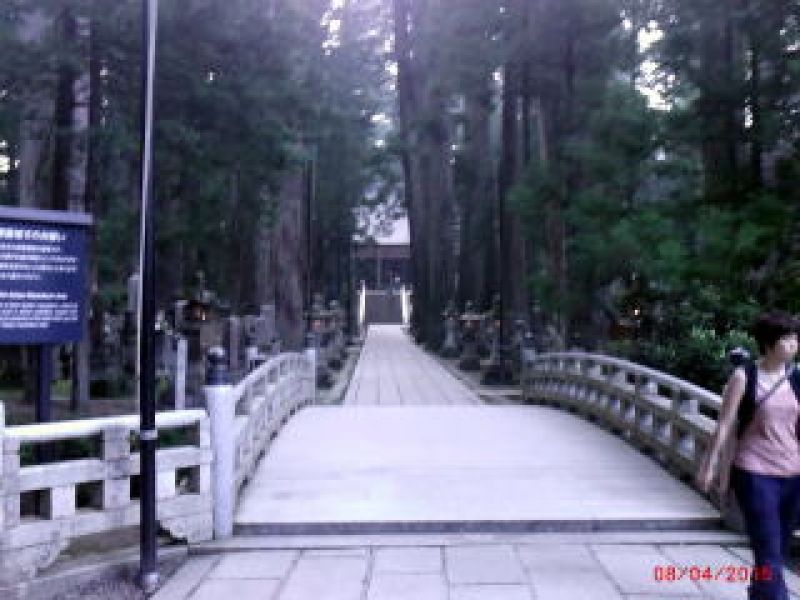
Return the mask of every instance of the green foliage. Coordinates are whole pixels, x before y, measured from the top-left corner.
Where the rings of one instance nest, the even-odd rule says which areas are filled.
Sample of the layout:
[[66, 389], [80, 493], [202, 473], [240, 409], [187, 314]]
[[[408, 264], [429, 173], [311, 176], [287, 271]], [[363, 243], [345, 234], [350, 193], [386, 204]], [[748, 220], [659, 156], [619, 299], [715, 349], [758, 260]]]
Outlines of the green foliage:
[[[354, 226], [350, 209], [361, 202], [366, 188], [389, 171], [375, 148], [373, 115], [386, 96], [384, 36], [373, 34], [387, 23], [381, 2], [364, 2], [334, 9], [323, 0], [262, 4], [247, 0], [215, 1], [160, 4], [156, 64], [154, 200], [161, 300], [186, 290], [198, 268], [204, 270], [210, 288], [229, 292], [235, 305], [243, 274], [254, 270], [256, 243], [276, 222], [278, 191], [286, 179], [295, 176], [309, 157], [316, 158], [318, 228], [325, 238], [348, 238]], [[54, 101], [55, 64], [67, 64], [79, 71], [91, 68], [94, 114], [89, 139], [91, 160], [87, 201], [95, 217], [98, 290], [105, 306], [119, 306], [127, 278], [135, 268], [138, 254], [138, 164], [141, 38], [141, 2], [129, 0], [109, 4], [100, 0], [41, 0], [33, 5], [12, 0], [0, 8], [0, 54], [16, 58], [0, 65], [0, 143], [0, 156], [18, 156], [20, 125], [26, 109]], [[58, 25], [67, 11], [86, 20], [90, 42], [77, 49], [65, 43]], [[17, 183], [13, 172], [0, 176], [0, 203], [14, 203]], [[20, 35], [34, 7], [43, 33], [35, 42]], [[45, 147], [41, 189], [47, 189], [50, 150]], [[339, 38], [332, 43], [329, 22], [340, 20]]]
[[[798, 311], [798, 203], [794, 185], [799, 162], [795, 150], [784, 145], [771, 180], [759, 181], [750, 165], [726, 163], [734, 149], [741, 157], [755, 150], [744, 145], [757, 140], [764, 151], [792, 138], [794, 120], [785, 114], [797, 87], [795, 59], [788, 60], [774, 33], [783, 27], [786, 39], [797, 40], [797, 23], [786, 15], [786, 4], [748, 3], [748, 12], [739, 12], [726, 3], [675, 1], [660, 3], [618, 2], [631, 27], [645, 27], [650, 19], [657, 18], [664, 35], [651, 56], [659, 60], [661, 83], [673, 105], [669, 112], [654, 111], [632, 84], [609, 76], [612, 66], [636, 74], [637, 53], [630, 48], [636, 30], [619, 29], [616, 47], [598, 26], [581, 46], [594, 49], [593, 59], [574, 69], [571, 94], [558, 86], [564, 65], [555, 60], [535, 62], [564, 46], [558, 19], [548, 22], [549, 31], [526, 50], [541, 99], [569, 103], [573, 112], [550, 112], [549, 162], [533, 162], [518, 182], [510, 200], [526, 226], [534, 253], [528, 282], [536, 301], [551, 314], [563, 314], [578, 334], [600, 311], [619, 328], [616, 340], [605, 344], [609, 331], [589, 331], [584, 334], [598, 346], [717, 390], [729, 372], [726, 353], [733, 345], [754, 345], [744, 332], [755, 315], [769, 305]], [[764, 71], [757, 83], [742, 62], [714, 64], [719, 48], [712, 37], [725, 26], [738, 28], [751, 51], [758, 51]], [[567, 278], [566, 294], [558, 289], [554, 277], [559, 248], [551, 231], [562, 222]], [[759, 120], [734, 131], [725, 111], [748, 111], [758, 93]], [[567, 16], [579, 3], [561, 3], [552, 16]]]
[[735, 347], [742, 346], [754, 352], [755, 342], [746, 332], [739, 330], [731, 330], [719, 335], [716, 330], [699, 326], [695, 326], [679, 337], [673, 333], [660, 339], [643, 341], [625, 340], [613, 342], [609, 345], [609, 351], [613, 354], [623, 356], [635, 362], [672, 374], [702, 387], [719, 393], [731, 372], [731, 365], [728, 358], [728, 352]]

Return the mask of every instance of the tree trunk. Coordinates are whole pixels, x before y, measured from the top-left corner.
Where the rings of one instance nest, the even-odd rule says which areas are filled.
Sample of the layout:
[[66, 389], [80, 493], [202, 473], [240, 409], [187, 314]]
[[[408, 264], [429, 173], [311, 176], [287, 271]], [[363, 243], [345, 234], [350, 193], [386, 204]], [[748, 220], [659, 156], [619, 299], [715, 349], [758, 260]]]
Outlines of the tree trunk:
[[409, 218], [413, 291], [412, 328], [415, 332], [418, 341], [424, 341], [427, 336], [425, 315], [428, 310], [428, 288], [427, 239], [424, 231], [426, 220], [426, 213], [421, 185], [420, 158], [416, 150], [416, 140], [417, 136], [412, 123], [412, 116], [420, 113], [417, 73], [415, 67], [418, 60], [412, 62], [411, 53], [411, 41], [409, 33], [412, 19], [412, 13], [409, 0], [393, 0], [395, 43], [395, 55], [398, 67], [397, 90], [400, 137], [402, 142], [402, 162], [404, 177], [404, 197]]
[[[75, 19], [75, 44], [79, 54], [83, 58], [80, 62], [81, 68], [74, 79], [71, 123], [72, 133], [70, 156], [70, 162], [68, 168], [69, 192], [69, 211], [91, 212], [89, 201], [88, 184], [90, 176], [89, 155], [91, 144], [90, 136], [93, 68], [92, 52], [98, 49], [92, 48], [90, 20], [84, 16]], [[82, 324], [82, 338], [73, 348], [74, 368], [71, 396], [71, 409], [76, 411], [90, 400], [90, 354], [92, 341], [90, 335], [90, 310], [95, 277], [95, 268], [93, 231], [87, 235], [87, 273], [84, 296], [86, 303], [86, 310]]]
[[750, 132], [750, 177], [752, 185], [757, 188], [761, 188], [763, 184], [763, 134], [763, 117], [761, 107], [761, 48], [755, 34], [752, 30], [749, 41], [750, 79], [749, 104], [752, 121]]
[[425, 159], [422, 167], [425, 204], [428, 208], [426, 223], [428, 275], [429, 279], [426, 336], [426, 345], [437, 350], [443, 338], [444, 324], [442, 314], [449, 300], [453, 298], [454, 252], [454, 214], [450, 184], [449, 136], [444, 122], [445, 100], [434, 86], [429, 92], [427, 105], [429, 117], [420, 145], [423, 149], [420, 153]]
[[[20, 206], [31, 208], [45, 208], [47, 204], [47, 179], [46, 167], [50, 151], [49, 137], [51, 133], [54, 104], [52, 94], [50, 73], [41, 75], [37, 86], [25, 99], [26, 109], [21, 120], [19, 142], [18, 197]], [[51, 23], [43, 9], [31, 9], [22, 13], [18, 32], [21, 40], [27, 44], [36, 45], [41, 44]], [[37, 384], [37, 373], [36, 352], [34, 347], [27, 346], [22, 348], [21, 355], [23, 369], [25, 374], [23, 384], [25, 401], [31, 404], [35, 404]]]
[[[47, 204], [47, 175], [45, 169], [49, 156], [49, 139], [52, 129], [54, 103], [50, 84], [52, 78], [47, 74], [43, 74], [38, 80], [35, 90], [25, 99], [26, 108], [20, 126], [19, 175], [18, 179], [19, 185], [18, 197], [20, 206], [34, 208], [44, 208]], [[34, 45], [41, 44], [51, 23], [42, 8], [23, 12], [19, 29], [20, 38], [26, 43]]]
[[99, 354], [100, 362], [104, 362], [104, 312], [107, 307], [103, 306], [94, 292], [99, 286], [97, 262], [94, 255], [97, 250], [96, 237], [97, 223], [104, 218], [107, 208], [98, 186], [102, 176], [100, 160], [97, 144], [98, 134], [102, 126], [101, 85], [102, 79], [100, 73], [102, 68], [100, 30], [97, 17], [98, 3], [93, 3], [89, 26], [89, 55], [88, 124], [86, 164], [87, 169], [84, 206], [93, 216], [96, 225], [89, 230], [87, 252], [89, 259], [87, 290], [87, 298], [92, 309], [87, 319], [87, 331], [84, 331], [84, 339], [88, 341], [86, 347], [78, 350], [78, 361], [80, 365], [76, 380], [85, 383], [85, 397], [83, 388], [76, 390], [75, 399], [90, 398], [92, 352]]
[[525, 237], [519, 220], [509, 205], [511, 190], [520, 173], [525, 143], [521, 138], [524, 133], [522, 115], [519, 109], [522, 73], [518, 62], [508, 61], [504, 68], [502, 100], [502, 142], [499, 178], [499, 192], [502, 209], [499, 214], [501, 239], [500, 257], [502, 273], [501, 294], [506, 325], [515, 316], [525, 316], [527, 304], [527, 266]]
[[487, 250], [491, 245], [491, 239], [486, 227], [491, 221], [492, 213], [489, 205], [493, 198], [491, 186], [491, 176], [492, 164], [485, 154], [490, 145], [489, 138], [489, 123], [491, 104], [488, 87], [482, 93], [470, 94], [466, 100], [466, 130], [464, 154], [464, 182], [465, 188], [462, 193], [460, 259], [459, 290], [458, 302], [461, 307], [468, 301], [479, 303], [483, 300], [484, 289], [486, 285], [486, 270]]
[[271, 248], [271, 271], [274, 275], [273, 279], [276, 314], [276, 324], [282, 343], [287, 350], [297, 350], [303, 346], [305, 329], [306, 282], [309, 275], [307, 224], [307, 208], [304, 201], [307, 188], [306, 172], [297, 171], [287, 173], [282, 183], [278, 198], [279, 205], [277, 222], [273, 230]]
[[735, 197], [730, 193], [740, 188], [741, 176], [738, 157], [741, 153], [742, 109], [744, 105], [739, 105], [738, 93], [735, 89], [740, 78], [737, 68], [741, 52], [740, 41], [734, 27], [731, 8], [723, 5], [703, 22], [701, 61], [703, 77], [706, 86], [701, 112], [705, 137], [702, 148], [707, 197], [713, 201], [726, 202]]

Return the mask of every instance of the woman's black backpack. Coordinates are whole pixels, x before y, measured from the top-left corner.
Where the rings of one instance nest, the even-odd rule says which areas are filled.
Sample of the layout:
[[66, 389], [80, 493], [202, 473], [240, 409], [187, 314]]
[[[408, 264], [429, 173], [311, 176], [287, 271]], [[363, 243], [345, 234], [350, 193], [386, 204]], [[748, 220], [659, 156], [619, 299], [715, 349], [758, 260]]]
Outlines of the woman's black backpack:
[[[736, 365], [744, 368], [746, 376], [746, 380], [745, 391], [738, 409], [737, 418], [737, 436], [741, 437], [754, 416], [757, 407], [756, 402], [756, 387], [757, 369], [755, 361], [749, 360], [739, 361]], [[800, 401], [800, 370], [793, 364], [787, 365], [787, 378], [799, 403]]]

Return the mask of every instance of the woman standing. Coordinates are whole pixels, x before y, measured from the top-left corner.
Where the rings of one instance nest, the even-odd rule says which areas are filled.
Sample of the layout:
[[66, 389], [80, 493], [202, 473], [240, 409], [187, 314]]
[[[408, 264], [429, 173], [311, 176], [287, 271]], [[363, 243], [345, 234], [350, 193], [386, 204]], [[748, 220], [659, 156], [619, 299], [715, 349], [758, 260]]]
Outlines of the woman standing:
[[[793, 361], [798, 351], [798, 322], [785, 312], [771, 312], [760, 316], [754, 325], [753, 332], [759, 347], [760, 358], [755, 362], [736, 369], [725, 386], [717, 425], [707, 453], [697, 472], [696, 483], [699, 489], [707, 493], [711, 489], [724, 448], [730, 443], [735, 443], [730, 478], [730, 483], [742, 512], [754, 557], [755, 568], [749, 589], [749, 600], [789, 600], [783, 574], [791, 535], [800, 515], [800, 445], [798, 441], [798, 423], [800, 408], [796, 391], [800, 389], [800, 374], [794, 371]], [[727, 478], [723, 468], [719, 482], [723, 497], [727, 487]]]

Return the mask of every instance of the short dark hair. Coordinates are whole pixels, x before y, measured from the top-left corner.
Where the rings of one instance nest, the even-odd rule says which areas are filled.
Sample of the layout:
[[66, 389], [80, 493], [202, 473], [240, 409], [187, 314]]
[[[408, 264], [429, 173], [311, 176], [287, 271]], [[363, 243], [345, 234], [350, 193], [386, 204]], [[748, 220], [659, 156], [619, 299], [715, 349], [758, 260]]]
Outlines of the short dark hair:
[[759, 347], [759, 352], [763, 354], [776, 344], [780, 338], [792, 333], [797, 333], [800, 328], [800, 322], [790, 314], [782, 311], [773, 310], [759, 315], [752, 326], [752, 333]]

